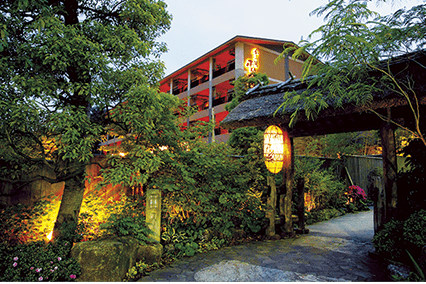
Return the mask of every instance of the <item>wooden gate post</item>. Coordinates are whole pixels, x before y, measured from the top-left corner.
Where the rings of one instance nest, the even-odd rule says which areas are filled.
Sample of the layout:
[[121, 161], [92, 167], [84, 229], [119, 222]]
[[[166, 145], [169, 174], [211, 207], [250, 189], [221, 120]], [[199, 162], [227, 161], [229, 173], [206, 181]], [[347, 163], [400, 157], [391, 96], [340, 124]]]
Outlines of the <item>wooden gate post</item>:
[[309, 233], [309, 229], [305, 229], [305, 208], [304, 191], [304, 187], [305, 181], [303, 177], [298, 179], [296, 188], [298, 195], [297, 209], [299, 221], [298, 222], [298, 228], [296, 229], [296, 233], [299, 234], [305, 234]]
[[[280, 215], [284, 215], [284, 224], [282, 229], [284, 237], [289, 237], [294, 235], [293, 225], [292, 218], [292, 201], [293, 193], [292, 195], [294, 180], [294, 149], [293, 138], [291, 137], [289, 138], [290, 142], [289, 148], [290, 161], [289, 165], [283, 167], [283, 184], [284, 186], [283, 191], [286, 193], [281, 195], [279, 200], [280, 206]], [[284, 126], [283, 129], [284, 131], [288, 131]]]
[[276, 212], [277, 194], [276, 185], [274, 176], [267, 176], [267, 185], [271, 187], [270, 195], [267, 200], [267, 203], [266, 216], [269, 220], [269, 225], [267, 229], [266, 230], [266, 235], [269, 236], [274, 236], [276, 232], [275, 231], [275, 220]]
[[390, 122], [391, 118], [391, 111], [389, 107], [387, 110], [387, 118], [388, 120], [383, 123], [380, 130], [380, 134], [382, 147], [383, 169], [383, 174], [385, 195], [386, 201], [385, 218], [384, 218], [386, 222], [390, 221], [393, 218], [397, 218], [397, 160], [396, 155], [395, 134], [394, 132], [395, 126]]

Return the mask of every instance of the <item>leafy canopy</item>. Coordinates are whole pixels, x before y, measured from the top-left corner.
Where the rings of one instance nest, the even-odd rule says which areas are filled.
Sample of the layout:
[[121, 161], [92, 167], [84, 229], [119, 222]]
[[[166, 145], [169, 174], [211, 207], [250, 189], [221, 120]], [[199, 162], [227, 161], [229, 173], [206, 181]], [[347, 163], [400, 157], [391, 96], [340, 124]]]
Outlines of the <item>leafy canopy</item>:
[[[399, 78], [388, 69], [388, 64], [393, 57], [404, 55], [411, 51], [423, 49], [426, 42], [423, 36], [426, 28], [425, 21], [426, 5], [419, 5], [409, 9], [403, 8], [391, 15], [384, 17], [369, 9], [366, 1], [350, 0], [331, 0], [325, 5], [313, 11], [312, 15], [323, 16], [326, 23], [311, 33], [308, 39], [300, 42], [298, 47], [287, 47], [277, 60], [289, 54], [296, 58], [308, 51], [311, 55], [304, 63], [302, 80], [306, 80], [308, 87], [302, 94], [287, 93], [284, 98], [286, 99], [282, 106], [284, 110], [288, 106], [302, 102], [306, 116], [310, 119], [315, 119], [321, 110], [330, 107], [338, 108], [349, 103], [360, 105], [368, 108], [373, 99], [372, 93], [382, 93], [386, 90], [390, 90], [401, 97], [408, 103], [416, 124], [411, 128], [403, 127], [409, 131], [426, 145], [426, 141], [420, 127], [420, 114], [418, 97], [409, 78]], [[299, 114], [297, 109], [292, 115], [290, 126], [295, 124]], [[316, 64], [317, 59], [321, 59], [324, 63]], [[317, 76], [308, 76], [315, 73]], [[372, 77], [373, 70], [376, 75]], [[379, 113], [375, 113], [384, 119]], [[402, 126], [393, 121], [398, 126]]]
[[[151, 0], [103, 1], [92, 0], [86, 1], [72, 0], [68, 1], [46, 0], [9, 0], [0, 2], [0, 145], [0, 156], [9, 166], [2, 168], [1, 179], [25, 178], [25, 173], [44, 166], [52, 168], [57, 174], [56, 181], [68, 180], [85, 169], [80, 166], [89, 163], [93, 155], [94, 146], [100, 142], [101, 135], [111, 134], [104, 127], [113, 123], [123, 125], [128, 118], [112, 116], [110, 111], [129, 98], [128, 93], [132, 88], [145, 87], [141, 92], [152, 93], [152, 89], [163, 73], [163, 63], [156, 58], [167, 49], [165, 44], [156, 42], [156, 38], [169, 29], [171, 17], [168, 13], [164, 2]], [[45, 176], [37, 176], [36, 179], [52, 180]], [[158, 106], [142, 106], [154, 109]]]

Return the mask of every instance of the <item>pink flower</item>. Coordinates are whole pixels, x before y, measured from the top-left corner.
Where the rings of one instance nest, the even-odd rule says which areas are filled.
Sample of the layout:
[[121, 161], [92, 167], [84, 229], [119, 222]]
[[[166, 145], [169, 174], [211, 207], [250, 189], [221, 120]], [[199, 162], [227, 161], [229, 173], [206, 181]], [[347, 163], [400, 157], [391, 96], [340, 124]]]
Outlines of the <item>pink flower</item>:
[[60, 257], [57, 258], [59, 262], [60, 261], [63, 259]]
[[43, 281], [43, 277], [39, 277], [38, 279], [39, 281]]
[[76, 275], [72, 274], [70, 276], [71, 279], [75, 279], [76, 277]]
[[18, 265], [17, 262], [14, 262], [13, 265], [13, 267], [16, 267]]
[[38, 273], [42, 271], [42, 268], [37, 268], [36, 271]]
[[18, 261], [19, 258], [18, 257], [14, 257], [13, 259], [14, 261]]
[[35, 267], [31, 267], [30, 270], [33, 270], [34, 268]]

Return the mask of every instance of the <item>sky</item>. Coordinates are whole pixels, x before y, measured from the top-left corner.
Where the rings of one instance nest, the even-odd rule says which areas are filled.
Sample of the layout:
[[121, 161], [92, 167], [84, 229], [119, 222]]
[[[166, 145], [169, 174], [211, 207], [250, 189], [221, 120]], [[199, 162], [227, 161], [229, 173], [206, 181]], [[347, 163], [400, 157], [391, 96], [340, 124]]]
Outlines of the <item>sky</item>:
[[[237, 35], [291, 41], [297, 44], [302, 38], [306, 39], [311, 32], [323, 24], [323, 19], [314, 15], [310, 16], [312, 11], [328, 2], [327, 0], [165, 0], [168, 6], [168, 11], [172, 14], [173, 18], [170, 30], [158, 40], [167, 44], [169, 51], [161, 56], [161, 60], [165, 62], [166, 68], [166, 75], [170, 74], [232, 38]], [[409, 7], [420, 4], [425, 0], [395, 0], [388, 4], [378, 5], [371, 3], [369, 8], [383, 15], [389, 14], [404, 6]]]

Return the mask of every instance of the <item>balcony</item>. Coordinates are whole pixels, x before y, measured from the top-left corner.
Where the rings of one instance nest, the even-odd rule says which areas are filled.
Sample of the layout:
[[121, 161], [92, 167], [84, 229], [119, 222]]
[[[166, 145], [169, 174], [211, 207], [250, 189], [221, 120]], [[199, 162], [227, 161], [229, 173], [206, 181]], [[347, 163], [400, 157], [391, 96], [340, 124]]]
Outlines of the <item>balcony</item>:
[[209, 80], [209, 76], [207, 75], [205, 75], [199, 79], [195, 79], [191, 80], [191, 89], [203, 83], [208, 81]]
[[215, 78], [226, 73], [230, 71], [235, 70], [235, 59], [233, 59], [229, 61], [226, 66], [221, 68], [214, 71], [213, 72], [213, 78]]

